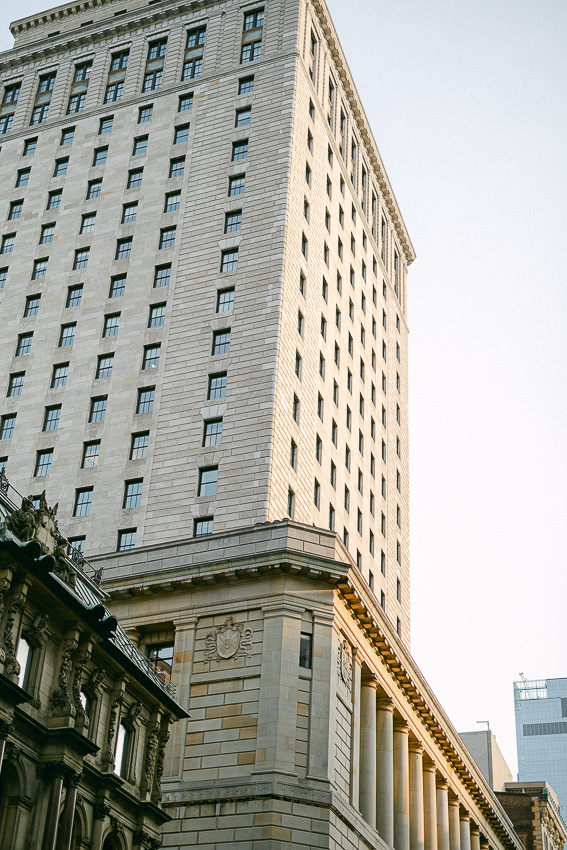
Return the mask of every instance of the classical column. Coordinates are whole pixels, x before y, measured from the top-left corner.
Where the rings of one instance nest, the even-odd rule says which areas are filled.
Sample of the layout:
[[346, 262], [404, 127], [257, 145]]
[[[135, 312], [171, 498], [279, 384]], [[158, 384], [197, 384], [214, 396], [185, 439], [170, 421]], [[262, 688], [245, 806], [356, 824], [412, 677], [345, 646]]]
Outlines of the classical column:
[[449, 831], [449, 815], [448, 792], [448, 785], [445, 779], [440, 779], [437, 785], [437, 844], [438, 850], [450, 850]]
[[[176, 699], [182, 706], [187, 707], [190, 703], [191, 680], [195, 649], [195, 637], [198, 618], [192, 614], [174, 619], [174, 645], [172, 678], [176, 685]], [[172, 724], [170, 728], [170, 738], [168, 742], [165, 775], [169, 778], [183, 779], [184, 759], [189, 754], [186, 750], [186, 743], [191, 732], [191, 728], [189, 719], [184, 719]]]
[[471, 850], [470, 816], [467, 812], [463, 811], [460, 814], [460, 846], [461, 850]]
[[437, 813], [436, 790], [436, 768], [434, 763], [430, 761], [426, 761], [423, 766], [424, 813], [424, 845], [427, 850], [437, 850], [438, 845], [437, 830]]
[[307, 779], [328, 780], [329, 774], [329, 766], [333, 763], [334, 753], [330, 753], [330, 748], [335, 746], [334, 736], [328, 730], [336, 728], [336, 717], [334, 716], [336, 700], [331, 698], [330, 694], [336, 694], [337, 684], [337, 665], [332, 663], [333, 646], [333, 616], [331, 611], [313, 612], [312, 627], [313, 625], [312, 646], [318, 650], [312, 653], [312, 675], [310, 683], [310, 700], [308, 724], [308, 748]]
[[461, 850], [460, 843], [460, 808], [458, 799], [455, 797], [449, 797], [449, 846], [450, 850]]
[[471, 850], [481, 850], [480, 835], [480, 831], [477, 825], [471, 824], [470, 834], [471, 846]]
[[67, 791], [57, 838], [56, 850], [70, 850], [77, 797], [77, 792], [80, 776], [74, 773], [69, 780]]
[[63, 780], [65, 772], [65, 767], [59, 763], [46, 766], [47, 775], [52, 777], [49, 801], [42, 846], [42, 850], [55, 850], [58, 824], [63, 785]]
[[359, 797], [360, 811], [363, 817], [371, 827], [376, 828], [376, 691], [377, 683], [375, 678], [364, 678], [361, 683], [360, 736], [360, 780]]
[[393, 700], [384, 694], [378, 698], [377, 703], [377, 829], [381, 837], [391, 848], [394, 844], [394, 765], [393, 742]]
[[409, 726], [403, 718], [397, 718], [394, 723], [394, 847], [398, 850], [410, 850], [409, 809], [409, 759], [408, 746]]
[[411, 740], [409, 744], [409, 775], [410, 803], [409, 807], [410, 817], [410, 850], [424, 850], [424, 795], [423, 772], [423, 745], [418, 741]]
[[359, 809], [359, 777], [360, 729], [361, 674], [362, 670], [360, 655], [354, 647], [353, 654], [352, 685], [352, 722], [351, 745], [351, 804], [355, 809]]

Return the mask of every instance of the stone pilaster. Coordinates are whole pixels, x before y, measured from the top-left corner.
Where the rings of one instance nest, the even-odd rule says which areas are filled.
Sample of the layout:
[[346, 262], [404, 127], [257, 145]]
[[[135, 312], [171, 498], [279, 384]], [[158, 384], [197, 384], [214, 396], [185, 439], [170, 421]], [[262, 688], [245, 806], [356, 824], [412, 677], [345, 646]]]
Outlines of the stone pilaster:
[[389, 846], [393, 846], [394, 840], [394, 760], [393, 737], [393, 702], [390, 697], [383, 695], [378, 698], [377, 705], [377, 828], [381, 837]]
[[424, 793], [423, 770], [423, 747], [420, 742], [411, 740], [409, 744], [409, 777], [410, 807], [410, 850], [424, 850]]
[[376, 679], [371, 677], [362, 679], [361, 688], [360, 735], [360, 785], [359, 798], [360, 810], [363, 817], [371, 827], [376, 827], [376, 689], [377, 685]]
[[410, 850], [409, 795], [409, 753], [408, 748], [409, 728], [407, 722], [402, 718], [397, 718], [394, 723], [394, 847], [398, 850]]

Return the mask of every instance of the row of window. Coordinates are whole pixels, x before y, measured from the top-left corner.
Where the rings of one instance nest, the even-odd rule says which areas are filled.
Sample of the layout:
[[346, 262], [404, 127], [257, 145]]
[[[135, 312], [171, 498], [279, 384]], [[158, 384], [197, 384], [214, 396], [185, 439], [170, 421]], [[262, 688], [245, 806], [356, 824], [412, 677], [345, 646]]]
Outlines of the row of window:
[[[240, 62], [244, 64], [260, 58], [263, 33], [264, 9], [244, 13]], [[197, 78], [201, 75], [206, 35], [206, 26], [190, 29], [187, 33], [181, 81]], [[161, 88], [167, 47], [167, 37], [162, 37], [149, 43], [141, 92], [150, 92]], [[123, 49], [111, 55], [103, 103], [112, 103], [122, 100], [130, 54], [130, 49]], [[85, 110], [93, 61], [89, 59], [75, 64], [67, 108], [67, 114], [77, 114]], [[30, 120], [31, 126], [44, 123], [48, 118], [57, 76], [57, 70], [40, 74]], [[21, 81], [5, 85], [0, 111], [0, 134], [6, 134], [11, 130], [22, 86]]]

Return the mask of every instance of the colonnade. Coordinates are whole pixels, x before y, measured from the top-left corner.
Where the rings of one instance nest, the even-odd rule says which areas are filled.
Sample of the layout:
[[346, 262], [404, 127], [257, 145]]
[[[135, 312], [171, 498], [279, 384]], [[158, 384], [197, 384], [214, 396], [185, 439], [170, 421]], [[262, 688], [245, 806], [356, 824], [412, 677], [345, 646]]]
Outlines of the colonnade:
[[395, 711], [393, 700], [378, 687], [377, 680], [371, 676], [362, 676], [359, 680], [360, 727], [359, 742], [359, 789], [353, 789], [353, 801], [368, 824], [376, 829], [385, 843], [397, 850], [489, 850], [489, 843], [480, 833], [479, 827], [471, 821], [470, 814], [453, 792], [433, 761], [425, 754], [423, 745], [411, 735], [408, 722]]

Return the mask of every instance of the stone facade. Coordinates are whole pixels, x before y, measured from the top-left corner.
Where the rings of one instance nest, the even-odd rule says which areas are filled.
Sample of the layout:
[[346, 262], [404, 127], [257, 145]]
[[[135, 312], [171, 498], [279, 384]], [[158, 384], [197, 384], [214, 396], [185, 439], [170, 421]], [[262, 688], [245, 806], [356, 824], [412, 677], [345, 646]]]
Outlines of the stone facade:
[[93, 559], [102, 567], [114, 611], [143, 652], [165, 633], [173, 643], [173, 671], [180, 697], [190, 705], [191, 721], [175, 725], [164, 771], [164, 802], [173, 820], [164, 827], [164, 847], [217, 849], [238, 847], [271, 850], [278, 848], [394, 848], [401, 850], [479, 850], [483, 848], [521, 850], [521, 843], [490, 789], [340, 541], [331, 532], [284, 521], [199, 540], [179, 542]]
[[497, 792], [498, 800], [512, 821], [515, 829], [527, 850], [562, 850], [567, 839], [567, 829], [561, 816], [557, 797], [552, 789], [546, 782], [508, 782], [502, 791]]
[[[36, 494], [46, 487], [73, 541], [91, 554], [184, 538], [210, 530], [218, 532], [290, 516], [301, 522], [335, 529], [401, 635], [409, 644], [409, 553], [406, 272], [414, 252], [326, 7], [320, 2], [277, 0], [241, 6], [232, 0], [181, 2], [177, 0], [85, 0], [14, 23], [15, 47], [0, 57], [2, 156], [0, 298], [7, 355], [0, 365], [4, 438], [0, 440], [0, 462], [19, 491]], [[154, 407], [139, 394], [151, 388]], [[203, 471], [217, 482], [202, 485]]]
[[107, 850], [139, 850], [160, 846], [160, 827], [169, 819], [161, 804], [160, 782], [170, 721], [188, 716], [172, 696], [173, 686], [160, 677], [128, 639], [104, 604], [106, 597], [91, 576], [76, 567], [67, 555], [49, 507], [34, 512], [24, 500], [24, 507], [16, 510], [3, 485], [0, 489], [0, 831], [0, 847], [15, 850], [73, 850], [98, 847]]

